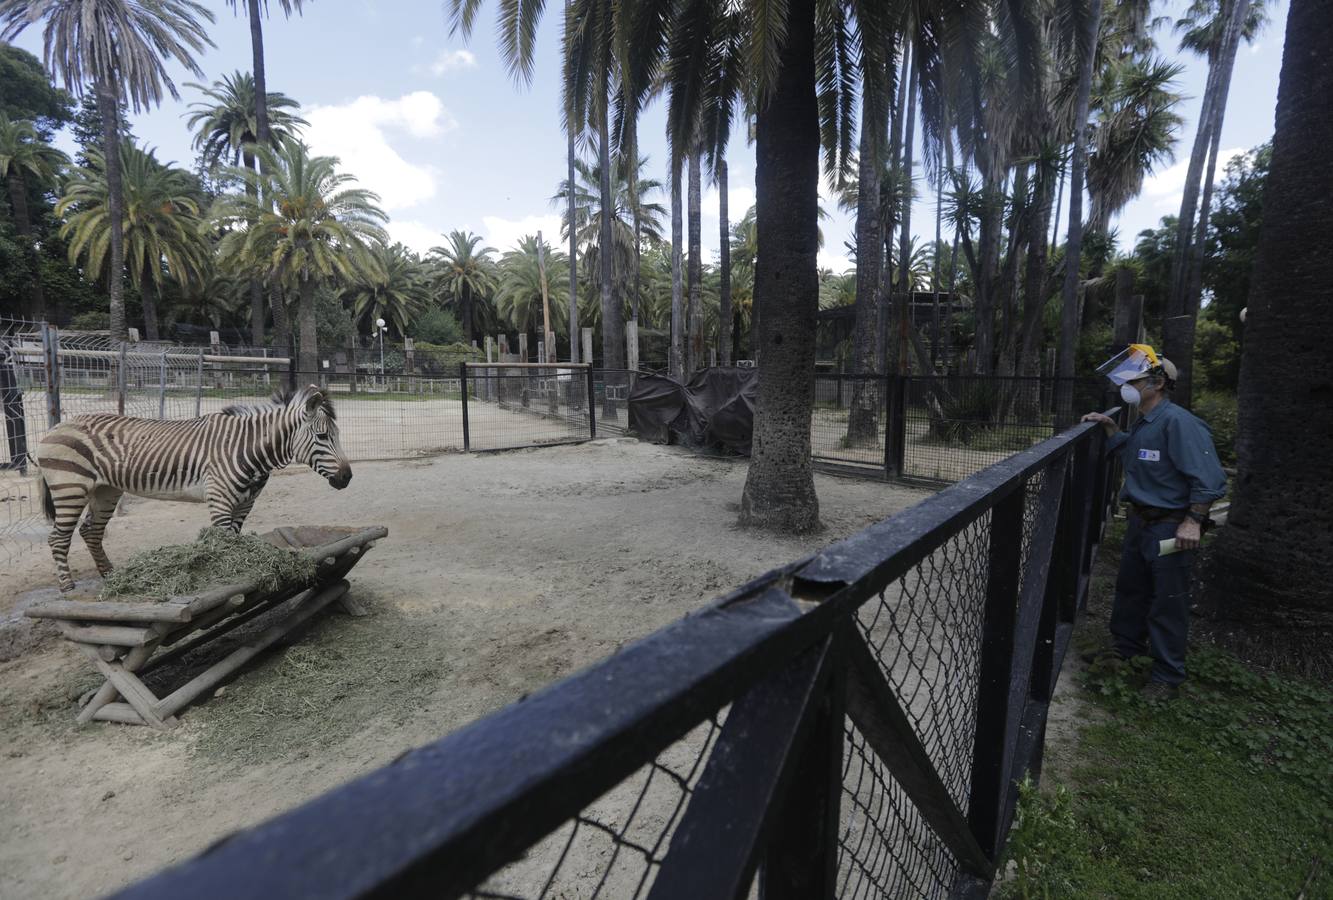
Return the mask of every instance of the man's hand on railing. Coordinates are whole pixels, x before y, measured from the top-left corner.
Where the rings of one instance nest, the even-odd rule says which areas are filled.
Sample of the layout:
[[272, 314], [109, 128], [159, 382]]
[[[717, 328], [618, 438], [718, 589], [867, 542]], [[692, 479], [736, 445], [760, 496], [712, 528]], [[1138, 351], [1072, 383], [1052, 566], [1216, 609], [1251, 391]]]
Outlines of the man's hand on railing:
[[1101, 424], [1105, 432], [1108, 437], [1112, 436], [1119, 431], [1118, 424], [1111, 418], [1099, 412], [1091, 412], [1086, 414], [1082, 417], [1081, 421], [1086, 422], [1097, 422]]

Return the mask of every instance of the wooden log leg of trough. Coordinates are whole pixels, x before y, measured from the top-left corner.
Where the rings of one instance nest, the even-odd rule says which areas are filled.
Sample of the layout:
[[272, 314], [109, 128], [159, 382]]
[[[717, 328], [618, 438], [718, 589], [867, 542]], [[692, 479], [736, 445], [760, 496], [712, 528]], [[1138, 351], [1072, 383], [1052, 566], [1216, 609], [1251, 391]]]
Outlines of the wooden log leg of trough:
[[93, 646], [81, 643], [76, 645], [94, 664], [111, 683], [115, 689], [143, 720], [146, 723], [160, 729], [168, 728], [175, 724], [174, 718], [168, 721], [156, 711], [157, 698], [132, 672], [126, 671], [121, 663], [104, 661]]
[[[108, 679], [97, 691], [89, 702], [80, 712], [76, 721], [80, 724], [85, 724], [91, 721], [99, 710], [116, 699], [118, 692], [114, 684]], [[131, 649], [120, 664], [124, 670], [131, 673], [136, 671], [146, 662], [156, 647], [157, 641]]]
[[171, 716], [199, 696], [211, 690], [288, 632], [306, 622], [327, 605], [340, 598], [350, 586], [344, 579], [328, 586], [306, 601], [284, 621], [274, 624], [218, 662], [158, 702], [155, 707], [155, 713], [161, 716]]

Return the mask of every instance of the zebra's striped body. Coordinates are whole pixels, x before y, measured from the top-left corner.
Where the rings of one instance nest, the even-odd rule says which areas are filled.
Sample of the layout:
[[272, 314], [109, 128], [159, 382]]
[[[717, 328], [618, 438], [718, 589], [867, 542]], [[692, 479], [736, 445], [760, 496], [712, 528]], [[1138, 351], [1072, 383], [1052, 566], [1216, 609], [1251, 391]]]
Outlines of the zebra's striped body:
[[218, 413], [188, 420], [159, 421], [106, 414], [79, 416], [60, 424], [41, 440], [37, 452], [43, 500], [47, 516], [54, 524], [49, 539], [62, 592], [74, 589], [67, 557], [74, 530], [86, 508], [88, 512], [79, 530], [102, 576], [112, 568], [101, 544], [105, 529], [123, 492], [155, 499], [208, 502], [212, 526], [239, 531], [273, 469], [304, 462], [340, 490], [351, 480], [351, 469], [339, 445], [336, 420], [331, 402], [313, 385], [286, 397], [275, 397], [271, 405], [230, 407]]

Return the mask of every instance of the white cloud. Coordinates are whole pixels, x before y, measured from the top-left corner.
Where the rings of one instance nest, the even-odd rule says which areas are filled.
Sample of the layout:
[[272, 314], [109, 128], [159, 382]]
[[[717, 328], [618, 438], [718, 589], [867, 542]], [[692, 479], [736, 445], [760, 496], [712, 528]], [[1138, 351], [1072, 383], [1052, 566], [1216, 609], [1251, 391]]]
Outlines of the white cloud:
[[819, 251], [817, 255], [817, 265], [821, 268], [827, 268], [835, 274], [841, 275], [854, 266], [847, 256], [824, 249]]
[[[753, 189], [743, 185], [739, 186], [728, 184], [728, 210], [729, 220], [733, 223], [740, 220], [755, 202], [755, 195]], [[715, 186], [706, 191], [701, 201], [701, 210], [703, 214], [715, 220], [720, 217], [720, 192]]]
[[427, 91], [416, 91], [392, 100], [371, 95], [361, 96], [346, 104], [313, 107], [305, 114], [310, 124], [304, 134], [314, 153], [339, 157], [342, 170], [355, 176], [362, 186], [379, 194], [384, 208], [389, 211], [412, 207], [434, 196], [437, 190], [436, 170], [430, 165], [411, 162], [391, 143], [391, 138], [433, 138], [452, 130], [458, 125], [437, 96]]
[[414, 220], [395, 219], [390, 221], [386, 227], [392, 241], [401, 243], [420, 254], [426, 254], [432, 247], [446, 244], [446, 240], [439, 229]]
[[[1162, 212], [1179, 211], [1189, 167], [1189, 159], [1186, 157], [1173, 165], [1152, 175], [1145, 179], [1141, 196], [1152, 204], [1153, 209]], [[1215, 182], [1220, 177], [1226, 162], [1236, 155], [1247, 152], [1243, 147], [1219, 151], [1218, 166]]]
[[522, 237], [542, 231], [543, 240], [549, 243], [559, 243], [562, 217], [553, 213], [552, 214], [530, 215], [514, 220], [496, 216], [483, 216], [483, 229], [487, 244], [501, 253], [516, 246]]
[[454, 70], [476, 68], [476, 55], [465, 49], [443, 50], [430, 65], [429, 69], [432, 74], [438, 77]]

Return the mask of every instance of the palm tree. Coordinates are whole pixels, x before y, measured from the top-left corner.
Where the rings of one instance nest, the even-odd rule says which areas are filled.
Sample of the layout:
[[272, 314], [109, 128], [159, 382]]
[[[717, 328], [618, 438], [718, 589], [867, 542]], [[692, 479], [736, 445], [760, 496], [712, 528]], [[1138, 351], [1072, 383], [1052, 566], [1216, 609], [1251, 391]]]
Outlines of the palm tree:
[[[124, 257], [132, 282], [138, 287], [143, 307], [145, 335], [151, 342], [159, 339], [157, 297], [168, 274], [182, 286], [204, 280], [212, 250], [203, 234], [197, 183], [190, 174], [170, 164], [159, 163], [152, 148], [140, 149], [131, 141], [123, 141], [119, 151], [125, 211], [120, 224], [124, 243]], [[56, 214], [66, 218], [60, 234], [69, 241], [69, 256], [72, 263], [84, 259], [84, 268], [95, 277], [111, 276], [109, 255], [112, 227], [109, 179], [105, 160], [100, 153], [90, 153], [88, 167], [74, 170], [56, 207]]]
[[681, 161], [673, 158], [670, 171], [672, 228], [671, 251], [671, 328], [669, 369], [674, 378], [685, 380], [685, 315], [683, 261], [684, 232], [681, 175]]
[[1328, 586], [1333, 579], [1333, 472], [1328, 465], [1326, 443], [1316, 437], [1333, 433], [1329, 345], [1333, 340], [1333, 305], [1327, 301], [1327, 286], [1333, 282], [1333, 258], [1325, 241], [1312, 237], [1326, 233], [1333, 186], [1333, 121], [1326, 106], [1333, 93], [1333, 69], [1325, 49], [1333, 43], [1333, 5], [1317, 0], [1292, 0], [1289, 7], [1270, 167], [1264, 197], [1264, 211], [1245, 325], [1239, 388], [1238, 478], [1234, 480], [1231, 511], [1209, 554], [1203, 576], [1207, 597], [1239, 638], [1267, 657], [1327, 678], [1333, 669], [1328, 652], [1333, 613]]
[[476, 340], [475, 306], [480, 299], [490, 295], [495, 286], [494, 263], [490, 256], [496, 251], [490, 247], [479, 247], [483, 239], [478, 235], [460, 230], [455, 230], [447, 235], [448, 245], [433, 247], [430, 252], [439, 264], [438, 285], [457, 308], [466, 343]]
[[[270, 121], [270, 95], [267, 90], [261, 15], [261, 5], [263, 14], [268, 14], [268, 0], [244, 0], [250, 27], [253, 59], [253, 97], [255, 104], [254, 131], [256, 144], [271, 145], [275, 137], [271, 132], [274, 122]], [[306, 0], [277, 0], [288, 19], [294, 11], [299, 15]], [[238, 9], [239, 0], [226, 0], [233, 10]]]
[[686, 370], [687, 377], [704, 366], [700, 303], [702, 290], [701, 211], [702, 188], [701, 183], [702, 150], [696, 149], [688, 158], [687, 237], [688, 243], [688, 259], [687, 270], [688, 300], [686, 314], [687, 329]]
[[1166, 353], [1179, 367], [1176, 393], [1178, 401], [1188, 406], [1191, 398], [1194, 332], [1200, 299], [1202, 264], [1213, 182], [1231, 76], [1241, 39], [1253, 42], [1266, 22], [1265, 0], [1195, 0], [1176, 26], [1182, 33], [1182, 48], [1208, 57], [1209, 70], [1177, 225], [1176, 250], [1164, 337]]
[[107, 175], [110, 222], [108, 270], [110, 325], [113, 336], [126, 337], [123, 285], [124, 246], [122, 229], [124, 203], [119, 152], [119, 106], [127, 97], [135, 112], [161, 102], [164, 89], [174, 100], [180, 97], [164, 65], [169, 57], [197, 76], [203, 75], [193, 56], [212, 44], [199, 20], [214, 22], [213, 13], [193, 0], [0, 0], [0, 40], [12, 41], [31, 23], [45, 18], [44, 39], [46, 64], [70, 92], [80, 97], [89, 83], [95, 92], [103, 126], [102, 145]]
[[5, 113], [0, 112], [0, 177], [7, 182], [11, 207], [16, 229], [31, 260], [32, 282], [30, 286], [30, 303], [24, 314], [28, 319], [39, 320], [45, 317], [45, 304], [40, 267], [27, 200], [29, 181], [44, 188], [56, 183], [59, 171], [70, 162], [64, 154], [39, 139], [35, 124], [28, 120], [10, 120]]
[[372, 245], [371, 251], [378, 260], [374, 270], [365, 272], [344, 286], [340, 293], [344, 306], [351, 308], [354, 320], [368, 331], [375, 320], [381, 318], [392, 324], [400, 336], [407, 336], [414, 320], [429, 306], [430, 296], [429, 273], [418, 257], [399, 242], [390, 246]]
[[[187, 126], [196, 132], [194, 143], [205, 165], [215, 169], [222, 162], [242, 163], [246, 169], [255, 170], [256, 160], [251, 146], [259, 142], [258, 110], [261, 105], [268, 110], [270, 139], [266, 145], [276, 147], [275, 141], [295, 135], [306, 121], [288, 110], [298, 109], [298, 103], [280, 93], [270, 92], [262, 105], [256, 95], [255, 79], [251, 74], [238, 71], [207, 87], [193, 83], [188, 85], [199, 89], [206, 99], [192, 103]], [[264, 307], [262, 282], [255, 278], [249, 285], [251, 312], [251, 340], [255, 347], [264, 346]], [[287, 333], [285, 308], [279, 303], [274, 307], [275, 324], [283, 322], [282, 332]], [[246, 184], [247, 190], [256, 190], [257, 182]]]
[[228, 175], [256, 183], [259, 190], [221, 198], [215, 207], [215, 219], [225, 230], [218, 252], [234, 266], [298, 290], [299, 372], [313, 374], [319, 372], [314, 292], [321, 281], [336, 277], [348, 283], [369, 273], [381, 274], [371, 246], [388, 242], [382, 224], [388, 218], [378, 205], [377, 194], [347, 185], [354, 177], [337, 171], [336, 157], [310, 156], [307, 146], [293, 138], [286, 138], [276, 150], [256, 144], [259, 173], [242, 168], [230, 168]]
[[730, 235], [728, 201], [728, 170], [725, 158], [720, 158], [717, 164], [715, 178], [719, 193], [719, 275], [720, 281], [719, 318], [721, 325], [718, 341], [719, 358], [722, 366], [730, 366], [732, 362], [736, 332], [734, 328], [734, 315], [731, 286]]
[[[498, 315], [520, 332], [539, 334], [543, 331], [543, 292], [538, 260], [539, 252], [545, 254], [545, 267], [548, 284], [564, 277], [569, 259], [562, 253], [554, 252], [550, 246], [533, 235], [525, 235], [514, 248], [504, 253], [496, 267], [496, 285], [494, 301]], [[551, 306], [552, 329], [558, 333], [567, 327], [567, 314], [557, 303]]]

